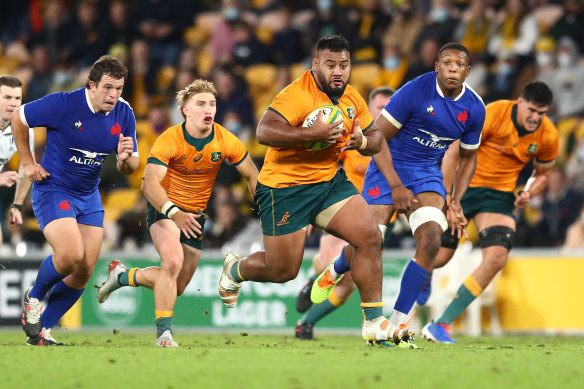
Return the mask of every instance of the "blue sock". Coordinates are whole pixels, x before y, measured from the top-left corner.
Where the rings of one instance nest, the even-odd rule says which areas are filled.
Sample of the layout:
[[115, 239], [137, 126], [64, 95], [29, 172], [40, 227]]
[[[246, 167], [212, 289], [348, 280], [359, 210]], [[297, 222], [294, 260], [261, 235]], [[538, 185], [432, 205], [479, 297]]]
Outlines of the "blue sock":
[[408, 264], [403, 274], [401, 282], [400, 291], [394, 307], [395, 310], [403, 313], [408, 314], [417, 298], [430, 277], [431, 273], [420, 266], [415, 261], [411, 260]]
[[64, 314], [73, 306], [83, 293], [84, 289], [74, 289], [65, 284], [63, 281], [61, 281], [55, 285], [51, 291], [47, 299], [47, 304], [41, 316], [41, 323], [43, 328], [53, 328]]
[[349, 245], [345, 245], [341, 251], [340, 255], [339, 256], [334, 263], [334, 269], [337, 274], [343, 274], [349, 271], [350, 270], [350, 266], [347, 262], [345, 255], [345, 248]]
[[62, 275], [57, 272], [54, 266], [53, 261], [53, 255], [50, 255], [42, 262], [37, 275], [33, 288], [29, 294], [30, 297], [39, 299], [40, 301], [44, 301], [46, 295], [49, 290], [56, 284], [63, 279], [67, 275]]

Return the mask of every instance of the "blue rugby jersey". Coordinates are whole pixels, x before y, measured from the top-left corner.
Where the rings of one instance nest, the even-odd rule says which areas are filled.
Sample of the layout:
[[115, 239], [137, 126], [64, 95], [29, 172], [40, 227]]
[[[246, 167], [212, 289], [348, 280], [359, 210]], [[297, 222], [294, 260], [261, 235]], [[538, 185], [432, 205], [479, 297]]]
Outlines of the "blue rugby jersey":
[[481, 98], [465, 82], [460, 95], [453, 99], [444, 96], [438, 85], [435, 72], [430, 72], [420, 76], [409, 82], [397, 91], [383, 110], [381, 114], [399, 129], [395, 137], [388, 142], [393, 157], [394, 165], [417, 166], [439, 165], [448, 146], [457, 139], [461, 140], [460, 147], [468, 149], [477, 149], [480, 143], [481, 134], [485, 118], [485, 107]]
[[51, 185], [72, 190], [78, 193], [90, 193], [98, 186], [103, 162], [106, 156], [117, 151], [118, 139], [120, 134], [134, 138], [134, 155], [138, 157], [134, 115], [129, 103], [120, 98], [112, 111], [106, 114], [94, 112], [86, 87], [69, 93], [63, 92], [54, 93], [24, 105], [21, 110], [21, 118], [24, 124], [30, 127], [47, 127], [47, 141], [45, 151], [40, 163], [51, 175], [47, 179], [33, 184], [40, 186]]

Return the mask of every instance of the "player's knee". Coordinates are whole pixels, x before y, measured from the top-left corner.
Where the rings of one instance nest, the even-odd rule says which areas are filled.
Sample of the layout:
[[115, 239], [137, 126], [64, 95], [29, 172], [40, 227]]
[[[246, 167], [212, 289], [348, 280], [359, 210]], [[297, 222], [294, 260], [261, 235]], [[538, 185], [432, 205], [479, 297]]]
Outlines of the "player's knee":
[[271, 275], [272, 282], [277, 283], [284, 283], [292, 280], [296, 278], [297, 274], [294, 270], [287, 267], [280, 267], [278, 268], [272, 268]]
[[361, 229], [362, 234], [356, 241], [355, 248], [372, 248], [378, 251], [381, 246], [382, 242], [382, 234], [377, 224], [372, 224], [374, 225], [369, 226], [365, 229]]
[[73, 271], [83, 262], [84, 254], [83, 247], [72, 247], [66, 250], [55, 250], [54, 259], [60, 266], [62, 268], [68, 268]]
[[457, 248], [459, 241], [458, 237], [456, 235], [452, 234], [452, 231], [449, 227], [442, 235], [441, 246], [448, 249], [455, 250]]
[[169, 256], [165, 258], [162, 264], [162, 270], [174, 277], [178, 277], [179, 273], [182, 268], [183, 262], [183, 258], [179, 256]]
[[480, 243], [480, 247], [484, 249], [485, 248], [495, 246], [501, 246], [505, 248], [509, 252], [513, 245], [515, 238], [515, 233], [513, 229], [509, 227], [505, 226], [492, 226], [482, 230], [479, 234]]
[[89, 281], [94, 271], [94, 266], [91, 266], [79, 265], [73, 274], [74, 279], [74, 283], [77, 285], [86, 285]]

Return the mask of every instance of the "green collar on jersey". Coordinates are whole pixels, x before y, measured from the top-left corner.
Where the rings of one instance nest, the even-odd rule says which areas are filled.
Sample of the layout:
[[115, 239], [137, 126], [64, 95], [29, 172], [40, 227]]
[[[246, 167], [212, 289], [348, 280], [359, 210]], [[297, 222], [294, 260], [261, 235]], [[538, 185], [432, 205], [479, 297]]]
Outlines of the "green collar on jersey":
[[517, 130], [519, 138], [533, 133], [539, 129], [539, 126], [536, 130], [532, 131], [529, 131], [519, 124], [517, 120], [517, 112], [518, 108], [517, 104], [514, 104], [512, 108], [511, 117], [512, 121], [514, 125]]
[[204, 147], [212, 141], [214, 137], [214, 122], [212, 126], [212, 130], [210, 134], [204, 138], [196, 138], [190, 135], [186, 129], [186, 120], [182, 125], [183, 134], [187, 143], [192, 146], [198, 151], [202, 151]]

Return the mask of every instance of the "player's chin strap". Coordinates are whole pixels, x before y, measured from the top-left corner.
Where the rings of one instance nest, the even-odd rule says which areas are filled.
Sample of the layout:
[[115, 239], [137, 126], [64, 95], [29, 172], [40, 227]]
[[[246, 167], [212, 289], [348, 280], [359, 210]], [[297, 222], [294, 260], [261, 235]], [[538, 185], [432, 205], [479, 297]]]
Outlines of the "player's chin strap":
[[437, 222], [444, 232], [448, 227], [447, 220], [443, 212], [439, 209], [434, 207], [429, 206], [425, 206], [419, 208], [412, 213], [409, 218], [409, 222], [411, 230], [413, 235], [418, 227], [425, 223], [430, 222]]

